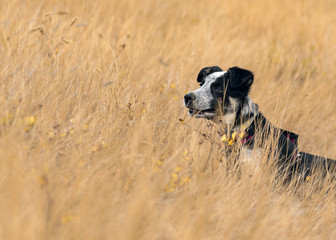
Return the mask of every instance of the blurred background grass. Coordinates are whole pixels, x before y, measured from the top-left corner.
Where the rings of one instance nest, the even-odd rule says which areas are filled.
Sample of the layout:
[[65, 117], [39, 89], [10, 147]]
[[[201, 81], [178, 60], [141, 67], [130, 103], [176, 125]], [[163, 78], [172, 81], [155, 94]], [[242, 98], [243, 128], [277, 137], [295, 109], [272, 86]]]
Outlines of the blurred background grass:
[[[190, 119], [182, 103], [185, 92], [197, 88], [196, 77], [200, 69], [206, 66], [217, 65], [225, 69], [235, 65], [254, 71], [255, 79], [251, 95], [261, 110], [274, 124], [299, 134], [302, 150], [336, 159], [336, 107], [335, 100], [336, 30], [334, 26], [336, 3], [330, 0], [274, 1], [259, 0], [251, 1], [151, 1], [147, 0], [109, 1], [40, 1], [2, 0], [0, 4], [0, 160], [0, 239], [276, 239], [332, 239], [336, 237], [335, 191], [313, 190], [313, 183], [309, 183], [298, 192], [294, 188], [284, 189], [277, 185], [272, 174], [261, 171], [249, 174], [249, 168], [240, 178], [236, 173], [228, 174], [218, 160], [222, 156], [213, 143], [207, 141], [193, 129], [205, 133], [215, 141], [217, 137], [206, 120]], [[181, 123], [182, 118], [192, 129]]]

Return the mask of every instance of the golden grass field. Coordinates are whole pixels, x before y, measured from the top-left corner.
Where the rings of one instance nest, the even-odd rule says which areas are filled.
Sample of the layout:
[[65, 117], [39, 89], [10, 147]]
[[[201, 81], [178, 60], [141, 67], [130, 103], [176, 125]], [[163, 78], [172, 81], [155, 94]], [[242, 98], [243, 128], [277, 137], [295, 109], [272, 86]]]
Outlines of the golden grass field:
[[[301, 149], [316, 154], [336, 159], [336, 27], [336, 2], [331, 0], [284, 0], [190, 1], [108, 0], [93, 1], [59, 0], [41, 1], [1, 0], [0, 8], [0, 239], [295, 239], [336, 239], [336, 196], [335, 183], [326, 182], [316, 189], [313, 179], [303, 185], [286, 187], [277, 183], [273, 173], [264, 165], [257, 171], [246, 165], [240, 177], [235, 171], [228, 171], [218, 160], [224, 157], [214, 144], [219, 139], [207, 120], [190, 118], [182, 103], [185, 92], [198, 88], [196, 78], [200, 69], [206, 66], [218, 65], [225, 69], [236, 65], [253, 71], [256, 77], [250, 96], [273, 124], [299, 134]], [[207, 141], [200, 133], [207, 134], [213, 142]]]

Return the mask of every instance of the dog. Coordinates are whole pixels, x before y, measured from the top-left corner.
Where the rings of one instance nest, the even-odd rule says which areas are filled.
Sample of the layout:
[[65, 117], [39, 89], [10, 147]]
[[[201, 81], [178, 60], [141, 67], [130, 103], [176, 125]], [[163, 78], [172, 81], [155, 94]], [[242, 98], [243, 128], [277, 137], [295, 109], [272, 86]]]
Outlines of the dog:
[[[325, 176], [335, 173], [336, 167], [336, 161], [328, 158], [313, 155], [305, 152], [299, 151], [298, 144], [298, 135], [272, 125], [263, 115], [259, 110], [258, 105], [251, 100], [249, 93], [255, 77], [251, 71], [237, 67], [232, 67], [225, 71], [216, 66], [202, 68], [197, 77], [197, 81], [200, 85], [199, 89], [187, 93], [184, 97], [184, 105], [188, 108], [189, 113], [192, 117], [208, 119], [216, 123], [225, 125], [230, 133], [221, 137], [222, 141], [226, 141], [231, 145], [237, 138], [237, 134], [240, 136], [241, 152], [247, 152], [251, 153], [254, 149], [259, 148], [256, 143], [256, 136], [260, 136], [259, 141], [264, 144], [275, 139], [276, 143], [275, 151], [271, 154], [276, 154], [277, 158], [276, 166], [281, 174], [285, 174], [285, 179], [290, 181], [294, 176], [298, 176], [304, 180], [308, 180], [313, 172], [317, 170]], [[230, 135], [235, 136], [230, 141]]]

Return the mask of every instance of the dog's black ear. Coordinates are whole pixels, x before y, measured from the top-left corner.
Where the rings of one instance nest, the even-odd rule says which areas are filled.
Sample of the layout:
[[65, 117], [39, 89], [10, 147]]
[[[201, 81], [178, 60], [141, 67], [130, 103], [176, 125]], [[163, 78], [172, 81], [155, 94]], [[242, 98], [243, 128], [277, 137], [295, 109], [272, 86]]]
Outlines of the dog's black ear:
[[240, 67], [231, 67], [233, 68], [229, 68], [228, 70], [230, 85], [233, 88], [242, 87], [249, 87], [252, 85], [254, 78], [253, 74], [251, 71], [239, 68]]
[[223, 71], [220, 67], [216, 66], [211, 66], [213, 67], [206, 67], [202, 69], [199, 73], [197, 78], [197, 82], [202, 83], [207, 76], [215, 72], [219, 72]]

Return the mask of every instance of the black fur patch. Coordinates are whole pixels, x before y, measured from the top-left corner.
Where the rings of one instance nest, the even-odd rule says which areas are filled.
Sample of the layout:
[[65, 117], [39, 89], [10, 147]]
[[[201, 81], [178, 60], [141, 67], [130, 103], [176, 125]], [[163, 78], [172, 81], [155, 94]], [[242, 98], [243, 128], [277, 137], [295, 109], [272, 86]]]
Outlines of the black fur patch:
[[201, 70], [198, 75], [197, 80], [200, 84], [204, 83], [205, 78], [209, 75], [215, 72], [219, 72], [223, 71], [220, 67], [216, 66], [211, 66], [213, 67], [206, 67], [202, 69]]
[[233, 67], [228, 69], [229, 76], [230, 82], [231, 87], [234, 88], [243, 87], [248, 88], [252, 85], [254, 77], [252, 72], [248, 70], [242, 69], [238, 67]]

